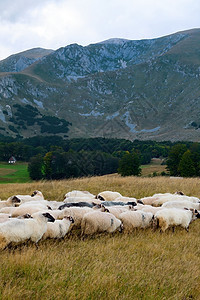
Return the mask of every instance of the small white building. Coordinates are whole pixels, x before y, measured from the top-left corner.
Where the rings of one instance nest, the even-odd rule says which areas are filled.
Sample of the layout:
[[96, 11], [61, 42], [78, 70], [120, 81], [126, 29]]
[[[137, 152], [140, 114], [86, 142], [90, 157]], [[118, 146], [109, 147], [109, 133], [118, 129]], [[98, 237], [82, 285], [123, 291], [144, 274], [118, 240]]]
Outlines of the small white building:
[[13, 156], [12, 155], [8, 161], [9, 164], [15, 164], [16, 162], [16, 158]]

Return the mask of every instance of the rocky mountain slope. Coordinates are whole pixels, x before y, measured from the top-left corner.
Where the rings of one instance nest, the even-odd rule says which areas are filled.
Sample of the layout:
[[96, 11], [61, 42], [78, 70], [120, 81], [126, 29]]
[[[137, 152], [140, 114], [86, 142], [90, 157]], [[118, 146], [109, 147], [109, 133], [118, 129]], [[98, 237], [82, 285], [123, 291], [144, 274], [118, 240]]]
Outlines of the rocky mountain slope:
[[[94, 137], [98, 136], [134, 139], [174, 140], [189, 140], [198, 141], [200, 134], [200, 90], [199, 86], [200, 72], [200, 29], [195, 29], [178, 33], [157, 39], [134, 41], [119, 39], [113, 39], [85, 47], [75, 44], [59, 49], [41, 57], [25, 68], [18, 71], [15, 63], [12, 64], [12, 70], [5, 66], [5, 72], [0, 72], [0, 134], [7, 134], [29, 136], [37, 134], [50, 134], [52, 124], [54, 133], [72, 137]], [[23, 117], [23, 108], [25, 108], [24, 115], [29, 116], [31, 121], [27, 121], [27, 117]], [[60, 129], [56, 132], [56, 123]], [[54, 119], [46, 117], [54, 115]]]
[[35, 48], [12, 55], [5, 59], [0, 61], [0, 72], [18, 72], [22, 71], [26, 68], [31, 65], [35, 62], [42, 59], [43, 57], [48, 55], [54, 51], [41, 48]]

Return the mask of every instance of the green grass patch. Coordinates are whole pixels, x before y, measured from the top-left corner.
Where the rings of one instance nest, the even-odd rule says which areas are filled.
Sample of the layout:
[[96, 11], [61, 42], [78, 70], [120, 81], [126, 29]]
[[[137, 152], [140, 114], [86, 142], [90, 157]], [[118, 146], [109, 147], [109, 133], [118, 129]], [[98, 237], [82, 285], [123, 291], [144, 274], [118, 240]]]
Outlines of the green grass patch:
[[0, 165], [0, 183], [22, 183], [31, 182], [28, 171], [28, 164], [26, 163], [22, 163], [18, 162], [15, 164], [11, 164], [13, 165], [3, 162], [1, 162]]

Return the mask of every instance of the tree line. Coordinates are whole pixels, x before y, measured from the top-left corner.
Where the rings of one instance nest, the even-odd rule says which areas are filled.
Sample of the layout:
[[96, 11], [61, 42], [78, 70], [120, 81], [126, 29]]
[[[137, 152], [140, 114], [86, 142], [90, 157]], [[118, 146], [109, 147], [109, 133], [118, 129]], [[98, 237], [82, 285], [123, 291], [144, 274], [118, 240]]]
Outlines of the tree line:
[[167, 161], [167, 169], [168, 169], [171, 176], [191, 177], [195, 177], [200, 176], [200, 143], [179, 143], [175, 145], [174, 145], [169, 152], [169, 153]]
[[173, 143], [169, 141], [160, 142], [152, 141], [141, 141], [137, 140], [131, 141], [123, 139], [91, 138], [84, 138], [64, 139], [58, 135], [46, 136], [36, 136], [31, 138], [21, 139], [2, 136], [0, 134], [0, 161], [7, 161], [12, 155], [19, 161], [24, 161], [29, 162], [29, 170], [31, 179], [56, 179], [97, 175], [101, 175], [118, 172], [123, 175], [139, 175], [141, 171], [140, 165], [151, 163], [150, 162], [153, 157], [161, 157], [166, 159], [167, 168], [171, 176], [200, 176], [200, 144], [191, 142], [179, 142]]

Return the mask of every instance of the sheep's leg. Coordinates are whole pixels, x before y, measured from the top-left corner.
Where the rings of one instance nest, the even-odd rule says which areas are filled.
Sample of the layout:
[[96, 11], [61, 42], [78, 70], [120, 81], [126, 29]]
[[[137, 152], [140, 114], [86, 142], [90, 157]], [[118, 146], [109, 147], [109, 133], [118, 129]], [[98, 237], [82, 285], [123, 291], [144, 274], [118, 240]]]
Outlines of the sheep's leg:
[[172, 231], [174, 234], [175, 230], [175, 226], [172, 226]]

